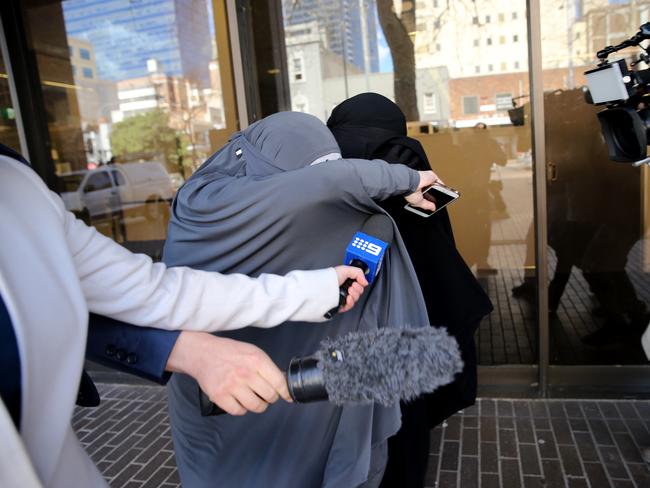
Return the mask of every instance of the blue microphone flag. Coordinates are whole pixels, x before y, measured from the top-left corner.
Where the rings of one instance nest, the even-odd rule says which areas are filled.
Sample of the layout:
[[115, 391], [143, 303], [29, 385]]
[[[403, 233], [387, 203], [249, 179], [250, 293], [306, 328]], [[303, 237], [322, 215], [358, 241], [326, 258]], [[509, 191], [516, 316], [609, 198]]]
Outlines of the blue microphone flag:
[[379, 272], [384, 255], [388, 247], [388, 243], [359, 231], [353, 237], [346, 249], [344, 264], [349, 265], [354, 260], [360, 260], [368, 265], [368, 270], [366, 277], [369, 283], [372, 283]]

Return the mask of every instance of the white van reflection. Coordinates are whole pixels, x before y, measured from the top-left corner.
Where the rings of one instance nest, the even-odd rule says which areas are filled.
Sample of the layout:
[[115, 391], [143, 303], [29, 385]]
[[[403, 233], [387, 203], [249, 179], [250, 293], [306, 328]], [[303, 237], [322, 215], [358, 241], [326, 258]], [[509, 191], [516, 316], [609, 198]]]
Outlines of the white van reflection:
[[93, 170], [66, 173], [59, 176], [60, 192], [66, 208], [88, 223], [93, 219], [106, 217], [131, 209], [141, 208], [143, 216], [149, 220], [159, 220], [161, 216], [162, 202], [170, 203], [175, 193], [170, 177], [162, 163], [156, 162], [142, 162], [103, 166]]

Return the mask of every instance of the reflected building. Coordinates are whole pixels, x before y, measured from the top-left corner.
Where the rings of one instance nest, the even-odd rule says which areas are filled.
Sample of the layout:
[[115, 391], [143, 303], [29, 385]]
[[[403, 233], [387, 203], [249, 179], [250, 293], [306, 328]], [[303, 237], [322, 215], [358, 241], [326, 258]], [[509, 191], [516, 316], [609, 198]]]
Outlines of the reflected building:
[[[285, 27], [285, 39], [289, 69], [289, 76], [292, 110], [311, 113], [325, 122], [331, 113], [332, 109], [347, 98], [363, 92], [377, 92], [394, 100], [394, 73], [370, 73], [364, 72], [348, 61], [344, 67], [340, 56], [327, 48], [322, 30], [316, 20], [307, 23]], [[428, 69], [421, 69], [417, 71], [418, 106], [422, 115], [421, 119], [443, 126], [450, 116], [446, 98], [439, 95], [448, 90], [448, 76], [446, 66]]]
[[157, 59], [163, 72], [170, 76], [182, 76], [202, 87], [209, 87], [209, 63], [212, 58], [208, 14], [206, 0], [159, 0], [152, 2], [135, 2], [128, 0], [67, 0], [62, 3], [66, 29], [69, 36], [86, 40], [94, 45], [97, 61], [97, 76], [102, 79], [116, 81], [147, 76], [146, 60], [153, 58]]
[[302, 0], [298, 3], [294, 0], [283, 0], [285, 29], [315, 22], [318, 27], [325, 48], [338, 56], [342, 57], [359, 71], [377, 73], [379, 69], [376, 10], [375, 0]]

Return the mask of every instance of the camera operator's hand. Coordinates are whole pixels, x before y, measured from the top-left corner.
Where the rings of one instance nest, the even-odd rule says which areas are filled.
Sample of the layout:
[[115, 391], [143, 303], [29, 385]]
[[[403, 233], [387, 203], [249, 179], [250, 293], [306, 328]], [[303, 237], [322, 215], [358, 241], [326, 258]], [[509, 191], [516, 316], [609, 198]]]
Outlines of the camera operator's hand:
[[413, 206], [432, 211], [433, 211], [437, 208], [434, 203], [425, 199], [423, 195], [422, 190], [427, 188], [437, 182], [443, 183], [433, 171], [419, 171], [420, 179], [416, 192], [410, 194], [405, 197], [406, 201]]
[[202, 391], [206, 393], [213, 402], [230, 415], [242, 415], [248, 412], [263, 413], [269, 405], [276, 402], [280, 397], [287, 401], [292, 402], [287, 386], [286, 378], [265, 352], [252, 344], [211, 335], [207, 333], [183, 331], [179, 336], [167, 362], [167, 371], [186, 373], [197, 380]]

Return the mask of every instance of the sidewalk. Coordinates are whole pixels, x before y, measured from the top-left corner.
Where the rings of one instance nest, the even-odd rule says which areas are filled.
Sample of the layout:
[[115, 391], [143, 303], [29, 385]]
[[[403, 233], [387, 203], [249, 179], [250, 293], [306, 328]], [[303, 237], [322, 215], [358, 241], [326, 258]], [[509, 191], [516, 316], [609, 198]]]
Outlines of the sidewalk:
[[[569, 400], [508, 400], [483, 398], [476, 405], [453, 417], [433, 431], [427, 487], [498, 488], [538, 487], [601, 488], [605, 487], [630, 488], [650, 488], [650, 467], [642, 462], [638, 446], [650, 446], [650, 401]], [[155, 386], [134, 386], [99, 384], [103, 404], [97, 409], [77, 409], [73, 421], [78, 436], [113, 488], [155, 487], [172, 488], [180, 485], [174, 458], [166, 410], [165, 389]]]

